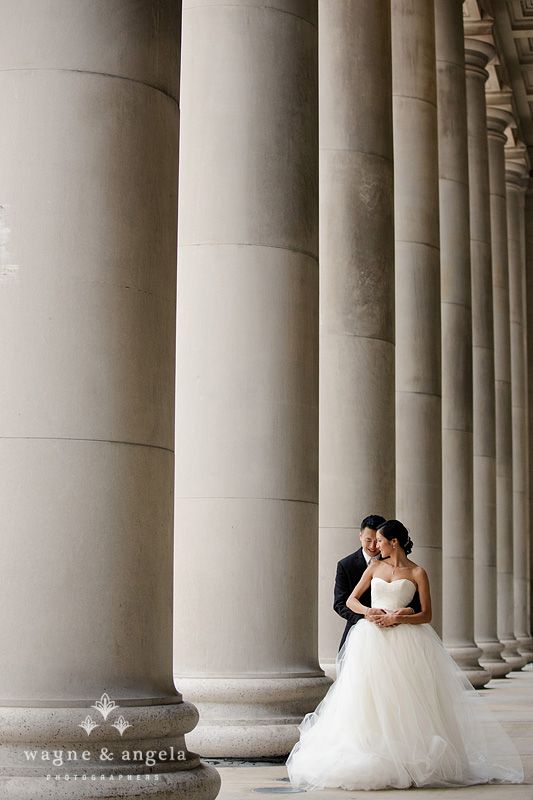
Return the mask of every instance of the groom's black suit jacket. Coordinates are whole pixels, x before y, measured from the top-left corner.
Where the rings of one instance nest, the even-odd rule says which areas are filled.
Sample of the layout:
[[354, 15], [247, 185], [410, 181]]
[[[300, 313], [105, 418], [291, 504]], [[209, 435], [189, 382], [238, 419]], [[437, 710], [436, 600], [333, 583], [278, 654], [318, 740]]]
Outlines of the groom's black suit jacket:
[[[337, 565], [334, 594], [334, 602], [333, 607], [336, 612], [347, 621], [340, 644], [339, 650], [343, 645], [350, 628], [358, 622], [363, 616], [352, 611], [346, 607], [346, 601], [366, 570], [367, 564], [361, 547], [357, 551], [340, 560]], [[367, 607], [371, 607], [371, 590], [369, 587], [358, 600]], [[417, 614], [421, 609], [419, 596], [417, 590], [410, 605]]]

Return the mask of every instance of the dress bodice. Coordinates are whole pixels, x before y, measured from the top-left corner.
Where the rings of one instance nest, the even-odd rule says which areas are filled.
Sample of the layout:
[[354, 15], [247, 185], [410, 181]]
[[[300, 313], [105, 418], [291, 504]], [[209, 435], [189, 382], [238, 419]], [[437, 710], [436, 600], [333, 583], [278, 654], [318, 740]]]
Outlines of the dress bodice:
[[378, 577], [373, 577], [371, 581], [371, 601], [372, 607], [393, 610], [405, 607], [411, 602], [416, 592], [416, 585], [409, 579], [398, 579], [388, 582]]

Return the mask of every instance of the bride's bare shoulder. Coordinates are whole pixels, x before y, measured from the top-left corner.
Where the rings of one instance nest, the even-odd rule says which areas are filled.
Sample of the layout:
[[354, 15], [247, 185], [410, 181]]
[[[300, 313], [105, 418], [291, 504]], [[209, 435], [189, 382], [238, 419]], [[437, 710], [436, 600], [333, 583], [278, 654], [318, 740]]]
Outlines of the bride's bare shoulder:
[[380, 562], [375, 561], [371, 561], [368, 565], [366, 569], [364, 574], [366, 574], [372, 577], [376, 574], [376, 570], [378, 567], [378, 563]]
[[421, 577], [423, 576], [427, 578], [427, 574], [424, 568], [413, 561], [409, 559], [409, 566], [413, 573], [413, 574]]
[[429, 582], [428, 576], [426, 571], [423, 567], [419, 565], [412, 561], [412, 575], [418, 586], [422, 583], [428, 584]]

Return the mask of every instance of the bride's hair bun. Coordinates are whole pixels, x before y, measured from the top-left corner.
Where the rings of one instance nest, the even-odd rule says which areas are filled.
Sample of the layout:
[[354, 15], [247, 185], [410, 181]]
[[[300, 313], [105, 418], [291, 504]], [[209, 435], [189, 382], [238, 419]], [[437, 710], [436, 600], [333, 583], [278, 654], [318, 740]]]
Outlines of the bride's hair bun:
[[413, 550], [413, 543], [406, 528], [399, 520], [391, 519], [381, 524], [377, 530], [389, 541], [395, 538], [398, 540], [399, 545], [403, 548], [406, 555], [408, 555]]

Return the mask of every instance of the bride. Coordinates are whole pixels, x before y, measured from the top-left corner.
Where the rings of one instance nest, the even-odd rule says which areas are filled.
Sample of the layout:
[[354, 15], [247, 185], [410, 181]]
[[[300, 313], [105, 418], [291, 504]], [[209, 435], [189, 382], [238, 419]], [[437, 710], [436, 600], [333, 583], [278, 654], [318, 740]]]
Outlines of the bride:
[[[511, 740], [486, 707], [486, 700], [476, 691], [448, 653], [431, 626], [431, 602], [429, 582], [425, 570], [406, 557], [413, 547], [408, 532], [401, 522], [390, 519], [378, 528], [377, 539], [381, 560], [371, 562], [346, 603], [347, 607], [366, 617], [352, 627], [337, 657], [337, 679], [314, 712], [306, 715], [299, 729], [301, 735], [286, 761], [291, 784], [304, 788], [339, 788], [357, 790], [429, 786], [440, 787], [495, 782], [521, 783], [524, 777], [521, 761]], [[358, 598], [371, 586], [372, 608], [363, 607]], [[418, 588], [421, 610], [418, 614], [407, 607]]]

